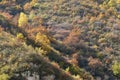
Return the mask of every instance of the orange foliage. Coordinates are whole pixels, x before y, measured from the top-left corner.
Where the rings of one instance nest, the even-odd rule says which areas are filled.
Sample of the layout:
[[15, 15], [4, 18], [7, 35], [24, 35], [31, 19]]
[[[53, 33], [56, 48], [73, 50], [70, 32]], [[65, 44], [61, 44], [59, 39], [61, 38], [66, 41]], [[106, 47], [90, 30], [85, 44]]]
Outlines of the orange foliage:
[[0, 24], [0, 32], [4, 30]]
[[9, 20], [11, 20], [13, 16], [6, 12], [4, 12], [0, 11], [0, 15], [1, 15], [8, 19]]
[[91, 57], [87, 60], [89, 61], [88, 65], [92, 68], [94, 69], [98, 67], [103, 66], [102, 62], [98, 59], [96, 58]]
[[31, 7], [30, 3], [26, 3], [24, 6], [24, 10], [28, 10], [31, 9], [32, 5]]
[[56, 5], [54, 6], [53, 7], [54, 10], [58, 10], [58, 6]]
[[69, 35], [69, 36], [62, 42], [66, 44], [77, 43], [79, 40], [79, 36], [81, 33], [81, 32], [80, 28], [76, 27], [74, 28], [73, 28]]
[[115, 51], [110, 47], [105, 47], [105, 49], [104, 49], [106, 53], [110, 53]]
[[31, 39], [35, 38], [35, 35], [39, 32], [43, 33], [44, 34], [48, 33], [47, 32], [47, 31], [43, 26], [40, 26], [36, 27], [29, 27], [29, 29], [26, 29], [27, 34], [28, 32], [29, 37], [33, 38]]
[[36, 27], [32, 28], [32, 27], [28, 30], [27, 31], [30, 35], [31, 33], [34, 34], [39, 33], [37, 32], [46, 33], [47, 31], [43, 26], [40, 26]]
[[43, 19], [38, 16], [35, 16], [33, 19], [33, 21], [38, 23], [38, 25], [42, 25], [43, 23]]

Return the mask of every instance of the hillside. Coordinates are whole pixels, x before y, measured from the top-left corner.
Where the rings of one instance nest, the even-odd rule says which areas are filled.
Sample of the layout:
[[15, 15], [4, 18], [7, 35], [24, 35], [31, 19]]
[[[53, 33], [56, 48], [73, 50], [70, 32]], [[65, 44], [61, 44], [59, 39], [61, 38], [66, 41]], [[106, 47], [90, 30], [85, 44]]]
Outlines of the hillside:
[[0, 80], [40, 80], [120, 80], [120, 0], [0, 0]]

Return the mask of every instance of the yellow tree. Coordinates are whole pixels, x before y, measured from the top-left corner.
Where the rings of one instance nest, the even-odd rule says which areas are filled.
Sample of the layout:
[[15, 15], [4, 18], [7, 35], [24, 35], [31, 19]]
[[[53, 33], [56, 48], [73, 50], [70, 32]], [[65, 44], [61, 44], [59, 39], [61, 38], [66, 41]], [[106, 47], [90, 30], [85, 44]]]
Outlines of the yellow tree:
[[18, 20], [18, 26], [21, 27], [26, 26], [28, 23], [28, 19], [27, 15], [22, 12], [21, 11], [20, 16]]
[[46, 35], [42, 34], [40, 32], [38, 33], [37, 34], [35, 39], [36, 43], [41, 44], [42, 49], [48, 52], [51, 50], [50, 47], [50, 41]]
[[42, 34], [40, 32], [38, 33], [37, 33], [35, 42], [36, 41], [38, 44], [40, 41], [41, 44], [48, 45], [50, 44], [50, 42], [47, 36], [43, 34]]

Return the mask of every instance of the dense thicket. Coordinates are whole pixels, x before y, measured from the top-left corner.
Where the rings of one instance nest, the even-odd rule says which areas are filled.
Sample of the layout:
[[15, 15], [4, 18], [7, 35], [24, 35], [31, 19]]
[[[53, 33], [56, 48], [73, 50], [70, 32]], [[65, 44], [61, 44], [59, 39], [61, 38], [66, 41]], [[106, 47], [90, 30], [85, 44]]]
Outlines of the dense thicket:
[[45, 80], [51, 79], [58, 80], [119, 80], [120, 76], [120, 0], [0, 0], [0, 80], [25, 80], [26, 77], [28, 77], [28, 74], [34, 75], [38, 75], [40, 79]]

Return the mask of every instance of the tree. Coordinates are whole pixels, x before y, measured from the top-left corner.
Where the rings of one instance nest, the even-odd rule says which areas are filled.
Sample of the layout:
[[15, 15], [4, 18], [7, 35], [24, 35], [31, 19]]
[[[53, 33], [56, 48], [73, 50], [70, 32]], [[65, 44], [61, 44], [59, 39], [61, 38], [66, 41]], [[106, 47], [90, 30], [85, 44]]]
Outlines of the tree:
[[115, 75], [119, 77], [120, 77], [120, 63], [116, 61], [112, 66], [112, 70], [114, 74]]
[[41, 44], [42, 49], [48, 52], [50, 51], [50, 41], [46, 35], [45, 34], [41, 34], [40, 32], [36, 34], [35, 41], [37, 44]]
[[34, 41], [39, 42], [43, 44], [48, 45], [50, 44], [50, 42], [47, 36], [43, 34], [42, 34], [39, 32], [38, 34], [37, 32], [36, 39], [36, 40]]
[[28, 24], [28, 20], [27, 15], [22, 12], [21, 11], [20, 16], [18, 20], [18, 25], [19, 27], [23, 27], [27, 25]]
[[0, 80], [9, 80], [10, 77], [6, 74], [1, 74], [0, 76]]
[[65, 40], [63, 42], [64, 44], [69, 46], [70, 47], [75, 50], [75, 48], [79, 47], [80, 46], [79, 42], [80, 42], [79, 36], [80, 37], [81, 32], [80, 28], [76, 27], [75, 28], [74, 27], [70, 33], [66, 39], [65, 37]]
[[24, 10], [30, 10], [31, 8], [31, 7], [30, 3], [26, 3], [24, 6]]

